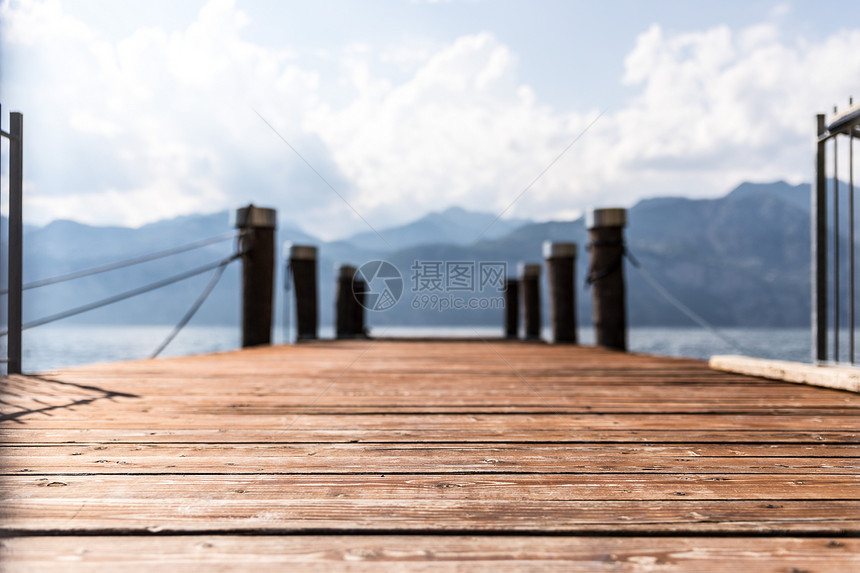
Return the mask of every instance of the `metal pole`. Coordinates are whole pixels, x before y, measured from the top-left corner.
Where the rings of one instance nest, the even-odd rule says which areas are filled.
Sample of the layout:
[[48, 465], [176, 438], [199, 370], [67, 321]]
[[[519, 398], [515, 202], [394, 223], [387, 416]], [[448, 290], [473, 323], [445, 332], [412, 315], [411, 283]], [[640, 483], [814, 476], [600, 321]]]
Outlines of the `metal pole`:
[[[1, 247], [0, 250], [0, 288], [4, 288], [8, 291], [7, 273], [7, 269], [2, 262], [4, 255]], [[6, 320], [7, 310], [7, 306], [0, 305], [0, 326], [8, 326]], [[1, 246], [3, 241], [2, 239], [3, 235], [2, 226], [2, 217], [0, 217], [0, 244]], [[2, 204], [2, 186], [0, 186], [0, 204]], [[0, 120], [2, 120], [2, 105], [0, 105]], [[0, 121], [0, 132], [2, 132], [2, 121]]]
[[849, 137], [849, 193], [848, 197], [849, 207], [849, 359], [852, 364], [855, 362], [855, 303], [854, 299], [855, 287], [855, 275], [854, 232], [854, 195], [853, 172], [853, 137]]
[[834, 243], [833, 252], [833, 294], [834, 298], [833, 303], [834, 327], [834, 361], [838, 362], [840, 349], [839, 340], [839, 330], [840, 326], [839, 313], [840, 308], [839, 293], [840, 263], [839, 258], [840, 254], [839, 237], [839, 198], [838, 194], [839, 190], [838, 171], [838, 155], [837, 138], [833, 138], [833, 214], [834, 218], [833, 227], [833, 239]]
[[824, 362], [827, 357], [827, 245], [826, 222], [826, 141], [820, 140], [826, 131], [824, 114], [816, 114], [816, 136], [815, 171], [814, 187], [811, 199], [811, 238], [812, 296], [811, 315], [813, 345], [812, 354], [812, 362]]
[[23, 114], [14, 111], [10, 116], [9, 205], [9, 229], [8, 312], [8, 336], [7, 341], [8, 361], [7, 374], [22, 374], [22, 259], [23, 255], [22, 191], [23, 159]]

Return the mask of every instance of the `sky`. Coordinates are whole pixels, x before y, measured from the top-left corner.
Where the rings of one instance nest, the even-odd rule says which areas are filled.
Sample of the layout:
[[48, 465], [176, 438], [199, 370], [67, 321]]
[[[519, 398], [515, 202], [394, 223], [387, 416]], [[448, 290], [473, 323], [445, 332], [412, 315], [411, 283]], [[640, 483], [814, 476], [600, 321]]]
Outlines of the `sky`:
[[[282, 221], [326, 239], [392, 226], [453, 206], [536, 220], [574, 219], [589, 207], [630, 206], [642, 198], [658, 196], [715, 197], [744, 181], [798, 183], [811, 180], [814, 114], [847, 107], [849, 96], [860, 95], [860, 11], [854, 2], [562, 0], [321, 1], [1, 0], [0, 9], [0, 98], [7, 130], [9, 110], [25, 113], [25, 221], [38, 226], [60, 218], [100, 225], [137, 226], [165, 218], [233, 209], [249, 203], [276, 208]], [[3, 194], [8, 147], [2, 146]]]

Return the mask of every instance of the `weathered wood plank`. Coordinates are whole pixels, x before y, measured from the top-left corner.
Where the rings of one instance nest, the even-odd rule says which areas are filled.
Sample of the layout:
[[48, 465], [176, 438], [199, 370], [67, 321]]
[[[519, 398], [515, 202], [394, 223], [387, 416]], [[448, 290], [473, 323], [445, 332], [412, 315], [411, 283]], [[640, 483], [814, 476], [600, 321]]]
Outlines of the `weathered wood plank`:
[[860, 476], [799, 474], [786, 475], [681, 473], [627, 474], [415, 474], [358, 472], [350, 467], [340, 474], [244, 474], [234, 473], [197, 475], [177, 474], [147, 475], [24, 475], [4, 477], [0, 483], [0, 498], [5, 503], [71, 499], [78, 500], [133, 499], [158, 505], [161, 501], [194, 498], [204, 491], [206, 499], [232, 501], [278, 499], [282, 500], [349, 499], [408, 502], [413, 499], [515, 503], [521, 500], [542, 501], [632, 501], [655, 500], [671, 501], [764, 500], [831, 500], [860, 501]]
[[[806, 534], [860, 535], [860, 501], [828, 500], [782, 500], [776, 501], [726, 500], [712, 501], [680, 500], [590, 501], [568, 500], [484, 500], [410, 499], [406, 501], [345, 498], [284, 499], [272, 496], [262, 499], [222, 499], [209, 497], [205, 490], [199, 490], [184, 498], [143, 499], [129, 497], [65, 498], [35, 498], [4, 501], [2, 528], [6, 532], [93, 532], [105, 534], [160, 532], [244, 532], [267, 531], [280, 534], [327, 532], [505, 532], [572, 533], [616, 532], [690, 534]], [[367, 487], [355, 484], [354, 490]]]
[[84, 407], [93, 412], [145, 412], [158, 417], [179, 410], [205, 414], [271, 415], [289, 413], [364, 413], [376, 411], [396, 412], [437, 413], [465, 411], [502, 412], [531, 411], [577, 413], [617, 413], [656, 410], [668, 413], [773, 413], [813, 415], [860, 415], [860, 405], [845, 398], [813, 397], [790, 395], [772, 395], [766, 392], [737, 394], [726, 388], [698, 388], [689, 385], [678, 392], [667, 392], [667, 388], [639, 386], [625, 391], [605, 386], [586, 387], [579, 384], [569, 388], [552, 386], [533, 380], [527, 386], [517, 379], [510, 379], [493, 386], [470, 382], [453, 388], [437, 383], [422, 385], [416, 379], [407, 384], [393, 383], [389, 380], [375, 380], [373, 384], [355, 382], [334, 384], [329, 387], [323, 381], [301, 387], [293, 384], [289, 391], [273, 387], [266, 392], [250, 389], [246, 395], [211, 387], [192, 389], [178, 380], [172, 382], [172, 393], [179, 387], [187, 388], [184, 394], [158, 394], [151, 388], [141, 391], [147, 394], [118, 395], [109, 393], [67, 394], [58, 392], [52, 395], [0, 394], [0, 420], [19, 418], [28, 412], [31, 419], [40, 420], [48, 412], [52, 418], [74, 419], [77, 409]]
[[494, 443], [566, 443], [679, 444], [708, 443], [733, 444], [860, 444], [860, 430], [846, 431], [744, 430], [740, 429], [724, 430], [599, 429], [579, 428], [574, 431], [541, 427], [537, 419], [530, 426], [510, 423], [510, 427], [500, 424], [493, 425], [470, 423], [459, 428], [381, 429], [353, 428], [334, 429], [324, 428], [289, 428], [288, 432], [278, 428], [262, 429], [207, 428], [197, 429], [159, 429], [126, 427], [113, 429], [11, 428], [0, 429], [0, 442], [36, 446], [60, 443], [97, 445], [102, 443], [161, 444], [175, 443], [188, 444], [244, 443], [249, 444], [329, 443]]
[[115, 537], [20, 537], [0, 540], [0, 557], [7, 572], [109, 572], [124, 570], [169, 571], [173, 573], [196, 572], [203, 567], [226, 571], [245, 571], [252, 565], [255, 571], [321, 571], [377, 572], [383, 567], [421, 571], [461, 570], [495, 572], [534, 570], [548, 571], [640, 573], [644, 571], [684, 571], [693, 572], [734, 571], [842, 573], [860, 568], [860, 541], [855, 539], [667, 537], [572, 537], [380, 536], [248, 536], [208, 535], [200, 536], [125, 536], [118, 543]]
[[46, 474], [113, 473], [267, 473], [422, 472], [446, 473], [459, 472], [593, 473], [642, 472], [753, 473], [770, 474], [803, 473], [818, 474], [860, 474], [860, 446], [721, 446], [629, 446], [605, 445], [575, 446], [554, 444], [532, 445], [501, 444], [491, 447], [468, 444], [438, 444], [421, 446], [416, 444], [374, 445], [370, 444], [258, 445], [140, 445], [103, 444], [80, 447], [67, 445], [42, 447], [0, 446], [1, 471], [6, 474], [26, 472]]
[[[154, 429], [210, 429], [215, 428], [280, 430], [288, 439], [290, 432], [313, 430], [330, 432], [336, 430], [357, 432], [370, 430], [423, 432], [437, 430], [455, 436], [475, 430], [530, 431], [556, 429], [570, 431], [569, 439], [581, 430], [665, 430], [680, 431], [723, 430], [776, 430], [796, 432], [839, 431], [855, 432], [860, 441], [859, 415], [824, 415], [776, 414], [772, 415], [716, 414], [702, 415], [641, 412], [634, 414], [559, 414], [542, 413], [494, 414], [473, 413], [455, 414], [403, 414], [389, 413], [351, 414], [347, 413], [256, 415], [217, 414], [199, 413], [178, 405], [169, 411], [154, 413], [145, 409], [131, 412], [118, 409], [93, 412], [84, 407], [72, 411], [66, 415], [79, 421], [78, 426], [89, 429], [128, 429], [132, 424], [130, 416], [135, 414], [134, 425]], [[69, 429], [69, 420], [56, 414], [27, 422], [24, 427]]]

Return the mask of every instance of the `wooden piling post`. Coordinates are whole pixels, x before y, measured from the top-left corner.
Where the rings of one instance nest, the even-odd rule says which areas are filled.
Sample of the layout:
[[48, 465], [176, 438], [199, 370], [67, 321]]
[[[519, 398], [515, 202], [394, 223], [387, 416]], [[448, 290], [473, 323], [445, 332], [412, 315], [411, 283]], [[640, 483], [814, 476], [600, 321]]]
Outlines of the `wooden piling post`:
[[577, 343], [576, 324], [575, 276], [575, 265], [577, 250], [577, 245], [573, 243], [554, 242], [546, 241], [543, 246], [543, 252], [547, 267], [547, 276], [549, 288], [550, 306], [550, 319], [552, 330], [553, 343]]
[[297, 245], [291, 245], [289, 256], [289, 263], [293, 280], [296, 305], [297, 340], [317, 340], [318, 316], [317, 269], [317, 248], [313, 246]]
[[353, 317], [351, 322], [354, 326], [354, 337], [359, 338], [368, 338], [368, 334], [365, 323], [365, 296], [368, 291], [368, 286], [366, 282], [358, 276], [356, 274], [353, 279], [351, 292], [355, 303], [352, 306]]
[[524, 338], [527, 340], [540, 340], [541, 321], [540, 298], [540, 284], [541, 264], [530, 264], [520, 263], [519, 268], [521, 301], [523, 310]]
[[624, 228], [626, 224], [626, 210], [618, 208], [590, 209], [585, 220], [589, 235], [590, 267], [589, 276], [592, 292], [593, 318], [596, 345], [626, 351], [627, 347], [627, 328], [624, 271]]
[[509, 339], [517, 339], [519, 328], [519, 281], [515, 278], [505, 278], [505, 337]]
[[276, 211], [272, 209], [257, 207], [253, 205], [238, 209], [236, 215], [236, 227], [241, 230], [242, 266], [242, 347], [247, 347], [270, 344], [273, 321], [273, 308], [275, 265], [275, 245]]
[[356, 267], [349, 265], [340, 265], [338, 273], [336, 303], [336, 339], [363, 338], [365, 333], [363, 300], [366, 290], [366, 283], [356, 276]]
[[336, 290], [335, 313], [335, 335], [337, 339], [351, 338], [355, 327], [352, 323], [354, 318], [353, 305], [355, 302], [352, 293], [352, 283], [356, 270], [355, 266], [347, 265], [340, 265], [338, 270]]

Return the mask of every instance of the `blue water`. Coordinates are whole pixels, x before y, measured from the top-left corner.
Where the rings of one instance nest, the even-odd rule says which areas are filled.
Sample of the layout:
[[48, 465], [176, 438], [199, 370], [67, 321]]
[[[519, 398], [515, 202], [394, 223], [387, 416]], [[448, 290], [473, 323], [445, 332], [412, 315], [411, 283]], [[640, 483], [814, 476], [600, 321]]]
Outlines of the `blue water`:
[[[147, 359], [172, 330], [171, 326], [50, 325], [23, 332], [23, 367], [25, 372], [43, 372], [64, 367], [94, 363]], [[738, 354], [738, 350], [706, 330], [695, 328], [670, 328], [648, 327], [629, 329], [629, 346], [631, 351], [660, 355], [706, 359], [715, 354]], [[727, 328], [720, 331], [743, 350], [745, 355], [807, 362], [810, 356], [810, 330], [805, 328]], [[226, 351], [240, 347], [239, 327], [221, 326], [187, 326], [160, 356], [170, 357]], [[434, 336], [497, 337], [501, 335], [501, 328], [476, 327], [434, 328], [380, 327], [370, 333], [380, 336]], [[592, 328], [579, 328], [581, 344], [592, 344], [595, 338]], [[279, 327], [275, 333], [275, 343], [283, 343], [286, 334]], [[320, 337], [330, 338], [333, 334], [332, 328], [320, 328]]]

